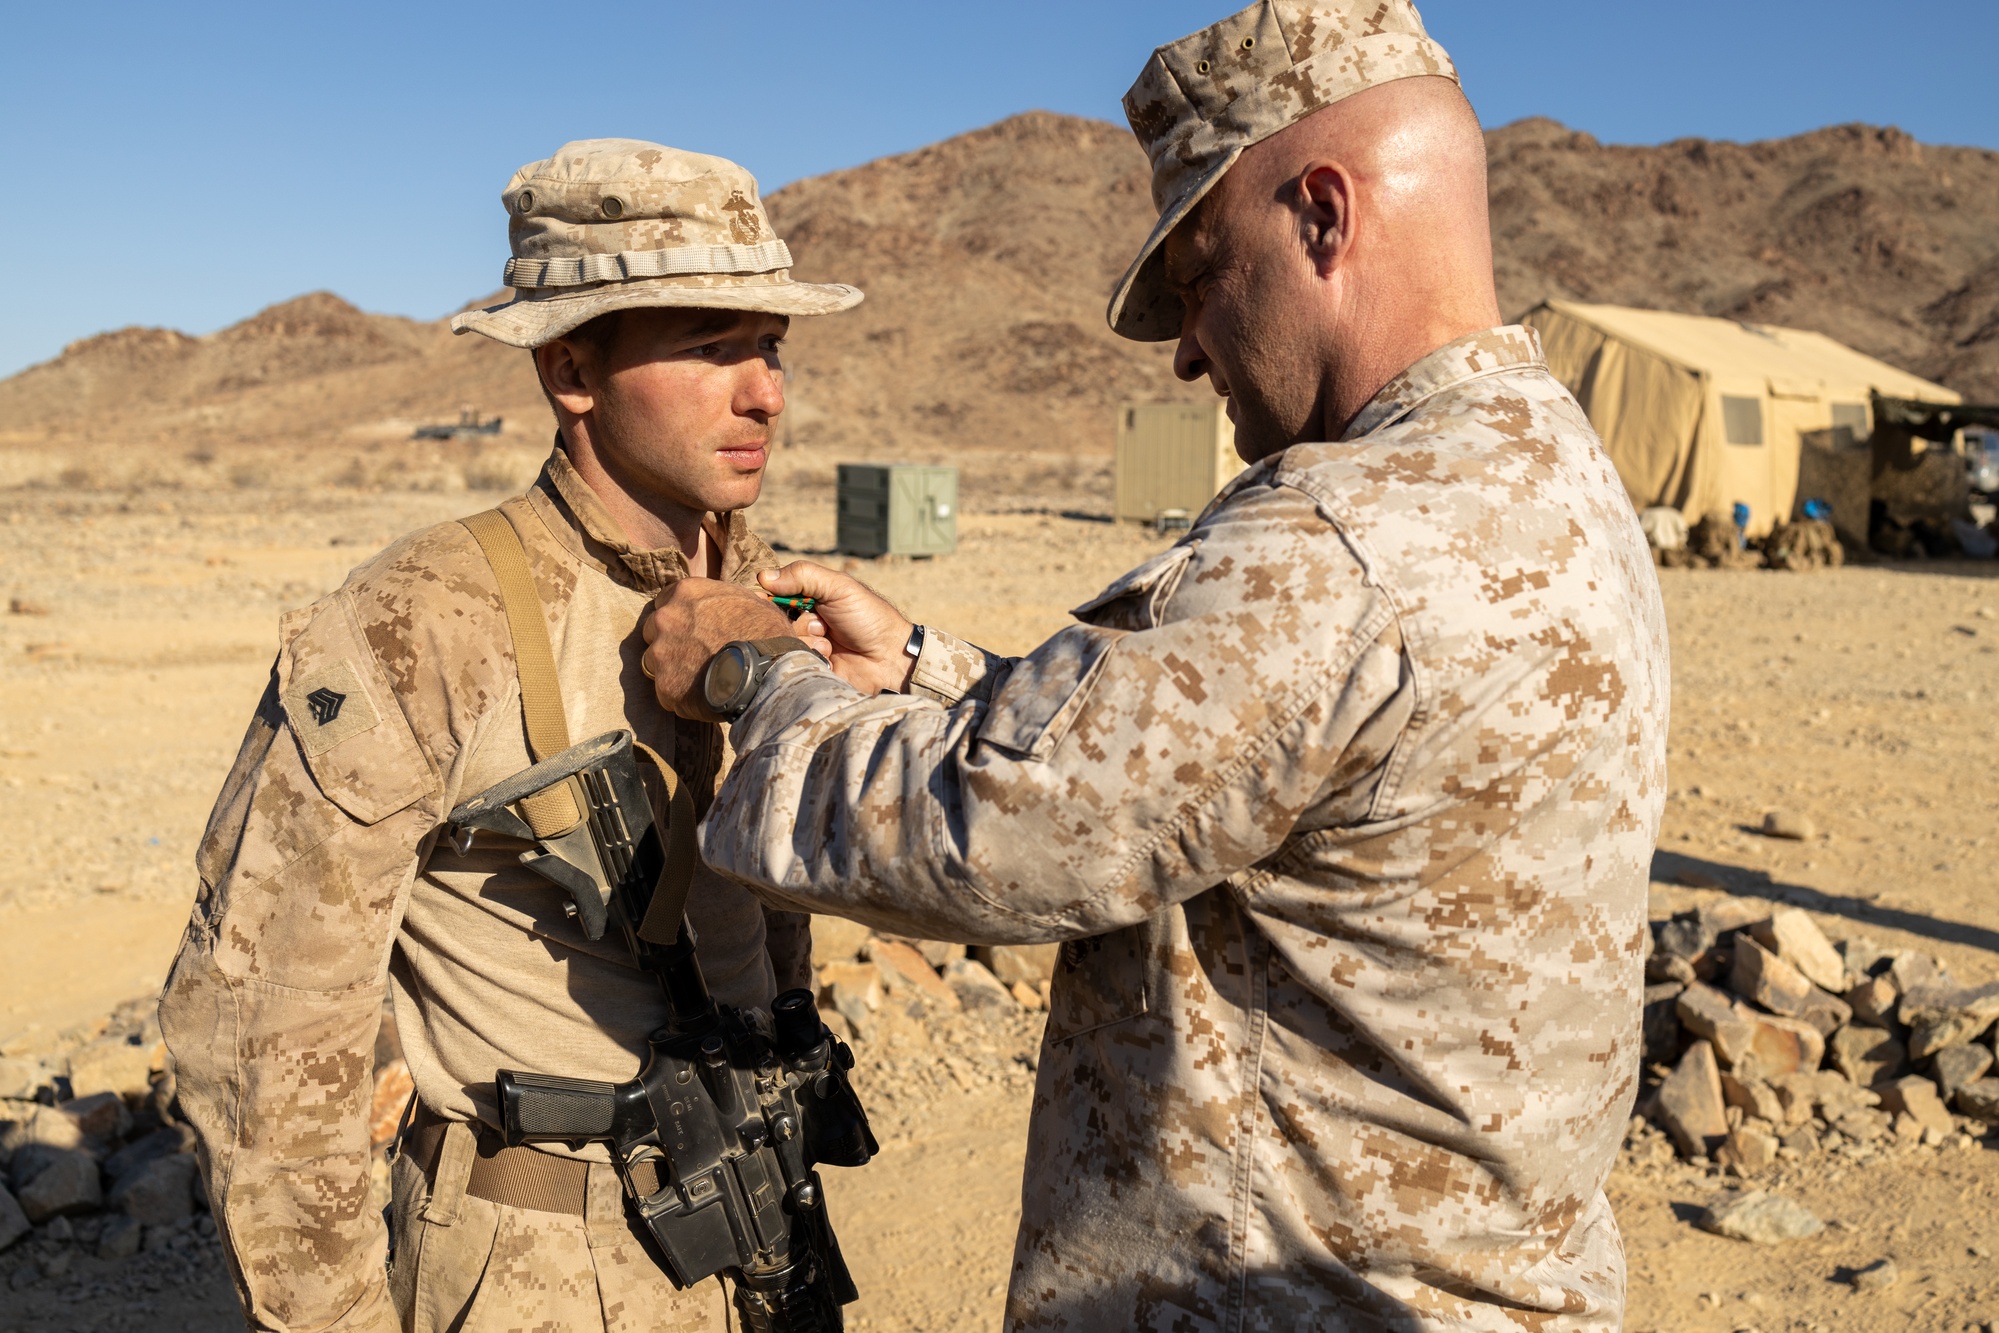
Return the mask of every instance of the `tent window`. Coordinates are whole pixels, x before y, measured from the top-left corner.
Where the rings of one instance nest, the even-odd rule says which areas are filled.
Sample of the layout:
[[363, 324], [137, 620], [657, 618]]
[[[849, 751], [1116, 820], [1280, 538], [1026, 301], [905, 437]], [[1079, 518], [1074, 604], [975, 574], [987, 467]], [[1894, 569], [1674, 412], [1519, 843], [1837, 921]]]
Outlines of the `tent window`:
[[1832, 424], [1835, 429], [1842, 428], [1849, 428], [1855, 440], [1863, 439], [1868, 435], [1867, 422], [1867, 408], [1862, 404], [1834, 403], [1830, 406]]
[[1721, 400], [1725, 440], [1730, 444], [1759, 446], [1763, 444], [1762, 399], [1751, 397], [1723, 396]]

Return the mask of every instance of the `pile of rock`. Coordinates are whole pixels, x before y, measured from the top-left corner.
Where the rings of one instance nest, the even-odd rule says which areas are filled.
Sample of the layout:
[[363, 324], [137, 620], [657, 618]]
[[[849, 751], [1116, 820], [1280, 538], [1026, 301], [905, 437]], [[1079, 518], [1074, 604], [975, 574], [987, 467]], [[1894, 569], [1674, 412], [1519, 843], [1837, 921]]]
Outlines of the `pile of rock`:
[[876, 1039], [884, 1024], [904, 1017], [921, 1021], [956, 1012], [997, 1016], [1044, 1010], [1060, 945], [972, 946], [873, 934], [867, 927], [838, 917], [813, 917], [813, 956], [822, 1014], [830, 1027], [845, 1037], [865, 1043]]
[[192, 1134], [173, 1114], [173, 1083], [155, 1025], [143, 1018], [123, 1030], [109, 1031], [63, 1054], [0, 1059], [0, 1252], [7, 1252], [8, 1281], [15, 1289], [67, 1273], [81, 1252], [116, 1261], [214, 1235], [201, 1192]]
[[1936, 959], [1915, 951], [1890, 951], [1860, 937], [1833, 945], [1805, 912], [1747, 900], [1723, 900], [1654, 924], [1646, 963], [1645, 1050], [1650, 1076], [1640, 1111], [1664, 1132], [1682, 1157], [1748, 1177], [1823, 1149], [1905, 1142], [1940, 1144], [1999, 1125], [1999, 1078], [1993, 1078], [1999, 983], [1973, 988], [1956, 986]]

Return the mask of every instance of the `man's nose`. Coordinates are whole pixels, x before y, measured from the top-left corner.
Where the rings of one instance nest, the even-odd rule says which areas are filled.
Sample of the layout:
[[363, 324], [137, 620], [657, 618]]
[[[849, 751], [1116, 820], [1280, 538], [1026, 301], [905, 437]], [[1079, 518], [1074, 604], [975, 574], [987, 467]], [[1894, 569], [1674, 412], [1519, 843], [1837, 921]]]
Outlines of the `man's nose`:
[[1206, 353], [1199, 340], [1194, 327], [1195, 321], [1190, 313], [1183, 317], [1183, 324], [1174, 359], [1174, 374], [1184, 382], [1194, 382], [1210, 372], [1210, 364]]
[[778, 416], [785, 408], [782, 366], [773, 360], [753, 359], [745, 363], [743, 381], [739, 386], [737, 404], [738, 414], [756, 417], [769, 418]]

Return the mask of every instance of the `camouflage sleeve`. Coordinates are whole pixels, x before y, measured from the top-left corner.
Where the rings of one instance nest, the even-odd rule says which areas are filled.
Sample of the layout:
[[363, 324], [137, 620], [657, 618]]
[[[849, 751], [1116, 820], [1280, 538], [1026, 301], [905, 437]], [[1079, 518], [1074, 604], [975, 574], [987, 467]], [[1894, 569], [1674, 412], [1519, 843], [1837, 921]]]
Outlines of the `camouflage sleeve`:
[[971, 694], [951, 707], [906, 695], [862, 696], [805, 653], [781, 658], [766, 689], [732, 731], [739, 756], [705, 827], [704, 854], [715, 868], [790, 906], [854, 917], [879, 929], [930, 938], [996, 942], [1075, 938], [1126, 926], [1219, 883], [1274, 853], [1305, 811], [1382, 766], [1413, 700], [1391, 604], [1310, 497], [1272, 485], [1240, 494], [1179, 546], [1139, 568], [1080, 610], [1085, 617], [1009, 667], [988, 701]]
[[385, 1234], [369, 1198], [371, 1063], [390, 949], [427, 838], [435, 824], [439, 780], [358, 623], [352, 599], [343, 592], [288, 620], [288, 631], [307, 621], [285, 646], [213, 812], [197, 858], [200, 886], [192, 918], [161, 1002], [160, 1016], [177, 1072], [180, 1107], [198, 1139], [208, 1197], [247, 1319], [257, 1329], [393, 1330], [398, 1324], [384, 1282]]
[[926, 627], [922, 649], [911, 673], [909, 693], [951, 706], [970, 696], [988, 701], [1018, 659], [1004, 658], [937, 629]]

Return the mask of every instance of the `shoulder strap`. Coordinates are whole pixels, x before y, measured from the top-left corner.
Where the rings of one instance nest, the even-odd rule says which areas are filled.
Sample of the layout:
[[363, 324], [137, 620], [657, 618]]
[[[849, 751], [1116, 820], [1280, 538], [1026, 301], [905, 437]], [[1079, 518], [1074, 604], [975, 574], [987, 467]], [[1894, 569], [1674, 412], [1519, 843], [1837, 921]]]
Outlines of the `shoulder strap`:
[[[570, 743], [560, 687], [539, 595], [518, 531], [503, 513], [495, 508], [460, 520], [477, 542], [496, 575], [515, 653], [528, 749], [537, 763], [567, 749]], [[530, 796], [521, 802], [521, 812], [538, 837], [554, 836], [575, 827], [583, 813], [567, 783]]]

